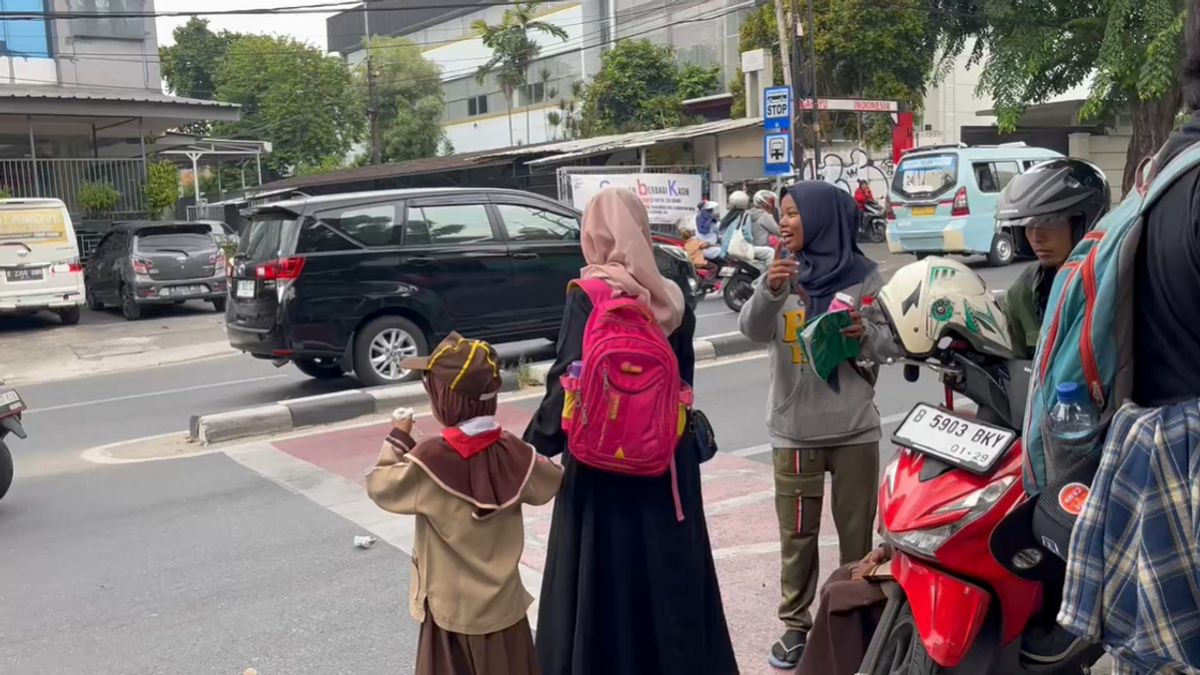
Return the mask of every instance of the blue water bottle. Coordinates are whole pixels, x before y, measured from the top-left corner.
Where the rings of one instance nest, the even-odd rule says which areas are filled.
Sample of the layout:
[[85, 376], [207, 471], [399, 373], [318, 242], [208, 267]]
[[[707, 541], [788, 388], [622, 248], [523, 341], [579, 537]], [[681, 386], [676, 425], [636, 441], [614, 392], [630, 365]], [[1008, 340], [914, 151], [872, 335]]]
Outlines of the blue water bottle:
[[1086, 390], [1073, 381], [1056, 385], [1057, 402], [1050, 412], [1048, 422], [1049, 432], [1059, 453], [1068, 452], [1077, 456], [1085, 456], [1091, 453], [1094, 445], [1094, 439], [1099, 423], [1099, 418]]

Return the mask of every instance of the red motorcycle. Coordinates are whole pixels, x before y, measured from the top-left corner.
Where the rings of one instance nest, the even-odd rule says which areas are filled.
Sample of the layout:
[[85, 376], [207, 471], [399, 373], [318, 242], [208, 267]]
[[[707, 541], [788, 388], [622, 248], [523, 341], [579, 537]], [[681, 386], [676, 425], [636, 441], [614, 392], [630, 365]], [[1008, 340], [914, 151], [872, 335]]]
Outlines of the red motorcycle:
[[[1024, 362], [1007, 360], [1002, 347], [981, 349], [983, 331], [995, 332], [995, 345], [1002, 345], [1007, 328], [992, 308], [986, 289], [970, 269], [951, 261], [933, 258], [898, 271], [889, 287], [899, 279], [902, 287], [881, 291], [879, 303], [900, 336], [930, 331], [932, 325], [938, 332], [916, 354], [899, 338], [906, 353], [905, 378], [915, 382], [922, 367], [935, 371], [946, 389], [942, 405], [918, 403], [893, 434], [898, 456], [886, 467], [879, 494], [879, 519], [884, 536], [895, 551], [889, 567], [894, 582], [884, 583], [888, 602], [860, 670], [864, 675], [1003, 674], [1081, 675], [1102, 656], [1103, 648], [1070, 635], [1056, 622], [1066, 564], [1041, 545], [1031, 517], [1035, 503], [1022, 488], [1022, 449], [1019, 437], [1029, 374]], [[977, 408], [975, 415], [955, 406], [955, 400], [969, 399]]]

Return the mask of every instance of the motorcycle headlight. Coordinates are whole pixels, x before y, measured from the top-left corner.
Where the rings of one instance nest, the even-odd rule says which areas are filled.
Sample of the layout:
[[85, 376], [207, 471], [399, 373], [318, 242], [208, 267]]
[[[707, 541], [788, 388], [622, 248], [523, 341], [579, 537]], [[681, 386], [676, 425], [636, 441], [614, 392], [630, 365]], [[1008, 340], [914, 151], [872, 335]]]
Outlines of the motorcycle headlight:
[[1004, 476], [983, 487], [973, 491], [957, 501], [947, 504], [932, 513], [937, 514], [963, 513], [963, 517], [952, 523], [927, 529], [888, 533], [895, 546], [922, 556], [932, 558], [945, 542], [987, 512], [1003, 497], [1016, 481], [1016, 476]]

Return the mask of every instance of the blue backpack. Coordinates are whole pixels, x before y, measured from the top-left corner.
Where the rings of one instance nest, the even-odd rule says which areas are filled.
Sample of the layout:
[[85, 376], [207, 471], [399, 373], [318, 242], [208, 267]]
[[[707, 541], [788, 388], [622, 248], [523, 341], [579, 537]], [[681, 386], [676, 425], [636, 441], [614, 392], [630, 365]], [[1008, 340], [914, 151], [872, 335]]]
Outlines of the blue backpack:
[[[1200, 144], [1193, 145], [1160, 168], [1156, 160], [1144, 160], [1136, 172], [1135, 189], [1113, 210], [1076, 246], [1056, 276], [1048, 302], [1034, 361], [1024, 419], [1024, 480], [1027, 493], [1037, 494], [1087, 465], [1097, 465], [1109, 421], [1124, 401], [1133, 393], [1133, 284], [1135, 259], [1141, 239], [1144, 218], [1163, 193], [1181, 176], [1200, 163]], [[1047, 430], [1049, 410], [1055, 405], [1057, 384], [1075, 382], [1088, 391], [1102, 422], [1093, 437], [1073, 447], [1059, 447]]]

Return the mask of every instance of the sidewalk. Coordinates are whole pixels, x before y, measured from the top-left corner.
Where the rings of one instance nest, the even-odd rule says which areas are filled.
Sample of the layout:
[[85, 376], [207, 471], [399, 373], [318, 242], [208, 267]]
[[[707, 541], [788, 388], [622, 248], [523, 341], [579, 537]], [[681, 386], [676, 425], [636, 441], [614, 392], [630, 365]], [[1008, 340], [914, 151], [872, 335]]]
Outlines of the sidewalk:
[[[705, 505], [726, 614], [743, 675], [765, 675], [779, 672], [766, 665], [765, 652], [781, 630], [774, 613], [778, 600], [778, 542], [773, 500], [773, 481], [769, 464], [737, 456], [734, 448], [728, 448], [703, 467]], [[364, 511], [360, 502], [367, 499], [361, 492], [336, 493], [332, 488], [339, 482], [360, 491], [365, 470], [373, 465], [389, 424], [380, 424], [256, 445], [253, 449], [230, 452], [235, 459], [284, 485], [351, 517]], [[535, 598], [539, 594], [553, 505], [526, 509], [526, 544], [521, 573]], [[526, 399], [503, 404], [496, 417], [507, 429], [523, 430], [538, 399]], [[836, 536], [827, 504], [822, 518], [821, 567], [824, 576], [837, 566]], [[389, 516], [388, 533], [412, 531], [407, 517]], [[437, 433], [439, 428], [430, 417], [418, 419], [417, 435]], [[401, 537], [398, 546], [411, 554], [411, 545]], [[397, 545], [397, 539], [380, 533], [382, 539]], [[343, 480], [331, 481], [319, 474], [331, 474]], [[378, 513], [363, 516], [378, 523]], [[319, 470], [306, 476], [305, 465]]]
[[47, 382], [193, 361], [206, 358], [237, 354], [228, 344], [223, 314], [212, 311], [206, 306], [180, 308], [136, 322], [127, 322], [114, 315], [85, 311], [84, 323], [74, 326], [53, 325], [58, 319], [51, 317], [42, 322], [40, 315], [26, 319], [6, 319], [0, 323], [0, 379], [12, 385]]

